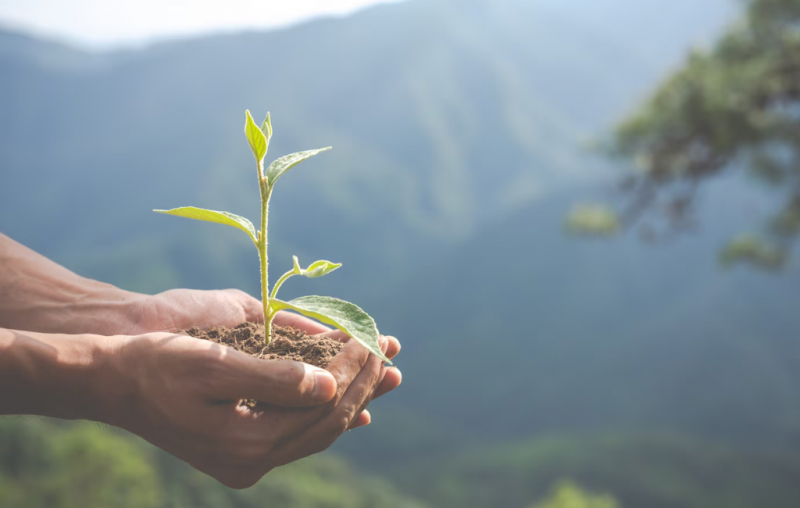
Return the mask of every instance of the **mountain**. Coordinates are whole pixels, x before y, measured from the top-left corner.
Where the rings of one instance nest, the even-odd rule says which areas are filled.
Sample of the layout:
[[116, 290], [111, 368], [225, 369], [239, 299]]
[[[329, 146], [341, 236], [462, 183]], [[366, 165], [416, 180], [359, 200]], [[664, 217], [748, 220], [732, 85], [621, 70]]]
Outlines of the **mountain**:
[[[548, 197], [455, 247], [447, 256], [431, 258], [405, 286], [375, 305], [380, 325], [404, 339], [402, 366], [406, 381], [394, 400], [454, 433], [456, 429], [473, 438], [494, 441], [544, 433], [628, 430], [640, 432], [672, 432], [778, 448], [800, 446], [800, 378], [796, 367], [800, 362], [800, 316], [795, 307], [800, 298], [800, 271], [796, 266], [777, 276], [719, 267], [711, 254], [743, 225], [735, 212], [752, 204], [755, 197], [741, 182], [731, 182], [705, 197], [703, 215], [709, 218], [702, 232], [661, 245], [644, 245], [634, 237], [592, 242], [567, 235], [561, 223], [571, 205], [597, 193], [590, 187]], [[381, 432], [380, 425], [365, 432]]]
[[[138, 51], [87, 53], [7, 33], [0, 37], [0, 111], [0, 158], [4, 184], [0, 190], [0, 230], [84, 273], [142, 291], [159, 291], [178, 284], [199, 287], [237, 286], [256, 292], [253, 254], [243, 237], [150, 214], [149, 210], [191, 204], [256, 217], [258, 209], [252, 162], [241, 132], [244, 108], [262, 116], [270, 108], [274, 121], [273, 156], [329, 144], [336, 148], [285, 177], [273, 200], [272, 259], [330, 257], [353, 267], [347, 285], [369, 293], [372, 280], [402, 281], [415, 265], [414, 252], [438, 248], [572, 181], [589, 179], [601, 164], [578, 147], [624, 111], [649, 85], [638, 74], [657, 66], [657, 54], [649, 53], [646, 65], [629, 51], [630, 41], [616, 30], [586, 30], [583, 11], [561, 12], [547, 2], [422, 0], [372, 8], [347, 19], [322, 19], [284, 30], [235, 34], [160, 44]], [[662, 72], [687, 42], [665, 37]], [[715, 8], [695, 13], [709, 28], [720, 25]], [[679, 28], [684, 21], [666, 16], [660, 21]]]

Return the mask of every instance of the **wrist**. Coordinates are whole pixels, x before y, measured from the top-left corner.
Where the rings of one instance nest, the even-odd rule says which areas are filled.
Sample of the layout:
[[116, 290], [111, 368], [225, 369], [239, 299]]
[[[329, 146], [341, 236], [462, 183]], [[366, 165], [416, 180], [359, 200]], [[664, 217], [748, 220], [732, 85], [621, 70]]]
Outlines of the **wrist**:
[[120, 375], [118, 354], [120, 338], [91, 335], [62, 335], [6, 330], [0, 330], [0, 386], [13, 387], [0, 393], [0, 414], [21, 414], [45, 416], [67, 419], [83, 419], [111, 423], [120, 399], [124, 400], [125, 394], [131, 392], [127, 379]]
[[95, 375], [101, 382], [94, 386], [92, 390], [96, 407], [92, 420], [130, 430], [130, 425], [140, 412], [141, 390], [143, 355], [152, 344], [146, 337], [122, 336], [104, 337], [104, 345], [94, 367]]
[[146, 329], [142, 320], [150, 296], [123, 290], [114, 286], [102, 284], [102, 287], [96, 288], [89, 292], [85, 298], [75, 302], [70, 306], [75, 317], [75, 324], [80, 330], [66, 333], [89, 333], [107, 336], [136, 335], [150, 331]]

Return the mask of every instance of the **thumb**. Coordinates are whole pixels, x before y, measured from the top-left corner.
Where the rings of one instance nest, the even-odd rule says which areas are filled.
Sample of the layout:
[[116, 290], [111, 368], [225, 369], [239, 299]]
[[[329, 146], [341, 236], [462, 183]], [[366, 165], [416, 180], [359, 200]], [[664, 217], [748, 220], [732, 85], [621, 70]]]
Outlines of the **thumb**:
[[223, 361], [224, 367], [213, 384], [215, 388], [213, 396], [223, 399], [250, 399], [286, 407], [298, 407], [319, 405], [332, 399], [337, 391], [337, 382], [330, 372], [301, 362], [282, 360], [265, 360], [257, 359], [236, 351], [231, 351]]

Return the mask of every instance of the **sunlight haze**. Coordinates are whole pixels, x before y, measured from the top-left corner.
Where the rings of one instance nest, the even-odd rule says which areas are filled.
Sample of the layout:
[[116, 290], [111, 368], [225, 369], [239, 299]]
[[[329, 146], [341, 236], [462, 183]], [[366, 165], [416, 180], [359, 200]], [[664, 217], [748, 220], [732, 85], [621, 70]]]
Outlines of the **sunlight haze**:
[[319, 16], [348, 14], [358, 9], [376, 4], [393, 2], [398, 0], [294, 0], [290, 2], [271, 0], [257, 2], [250, 0], [228, 0], [224, 1], [206, 0], [139, 0], [132, 2], [89, 0], [26, 0], [22, 2], [15, 0], [0, 0], [0, 27], [19, 29], [47, 37], [54, 37], [84, 46], [99, 48], [145, 44], [150, 41], [245, 29], [269, 28], [288, 25]]

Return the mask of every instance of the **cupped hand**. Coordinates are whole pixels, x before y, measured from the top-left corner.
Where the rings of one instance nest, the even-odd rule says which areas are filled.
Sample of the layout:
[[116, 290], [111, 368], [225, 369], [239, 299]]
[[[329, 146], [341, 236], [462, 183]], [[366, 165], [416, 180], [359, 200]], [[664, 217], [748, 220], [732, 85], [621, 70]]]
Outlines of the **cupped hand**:
[[[200, 290], [176, 289], [154, 295], [144, 302], [139, 322], [141, 326], [139, 333], [168, 330], [175, 331], [197, 327], [202, 329], [214, 326], [233, 327], [245, 321], [263, 322], [262, 302], [242, 291], [234, 289], [208, 291]], [[294, 327], [310, 335], [324, 335], [345, 342], [350, 338], [340, 331], [334, 331], [318, 322], [297, 314], [284, 311], [279, 311], [274, 319], [276, 325]], [[402, 375], [398, 368], [389, 368], [372, 398], [378, 397], [398, 387], [402, 381]], [[371, 416], [365, 406], [353, 423], [352, 428], [368, 425], [371, 421]], [[400, 343], [395, 337], [388, 337], [387, 356], [392, 359], [400, 350]]]
[[160, 331], [178, 331], [195, 327], [203, 329], [215, 326], [232, 327], [246, 321], [263, 322], [263, 312], [261, 302], [244, 292], [236, 289], [218, 290], [203, 290], [175, 289], [133, 300], [129, 311], [132, 315], [135, 329], [131, 330], [118, 330], [117, 334], [141, 334]]
[[[273, 468], [326, 449], [346, 430], [358, 424], [370, 399], [381, 392], [387, 370], [380, 360], [355, 341], [349, 341], [325, 371], [299, 362], [260, 360], [220, 345], [175, 334], [155, 333], [122, 340], [114, 367], [130, 389], [113, 392], [112, 410], [102, 418], [105, 422], [127, 429], [185, 461], [230, 487], [243, 488], [250, 486]], [[382, 346], [388, 357], [400, 350], [396, 340], [383, 338]], [[254, 399], [260, 402], [253, 409], [239, 405], [239, 399]]]
[[[207, 291], [201, 290], [175, 289], [149, 297], [139, 305], [136, 333], [145, 333], [164, 330], [177, 331], [193, 327], [204, 328], [215, 326], [233, 327], [244, 321], [263, 322], [262, 306], [260, 301], [244, 292], [235, 289]], [[281, 311], [274, 317], [274, 324], [282, 326], [291, 326], [301, 330], [310, 335], [325, 335], [345, 342], [350, 338], [341, 332], [334, 331], [318, 322], [297, 314]], [[373, 397], [378, 397], [398, 387], [402, 381], [401, 372], [396, 368], [391, 368], [385, 371], [385, 376]], [[353, 423], [352, 428], [368, 425], [371, 421], [371, 415], [364, 407]], [[388, 337], [387, 356], [392, 359], [400, 350], [400, 343], [393, 337]]]

